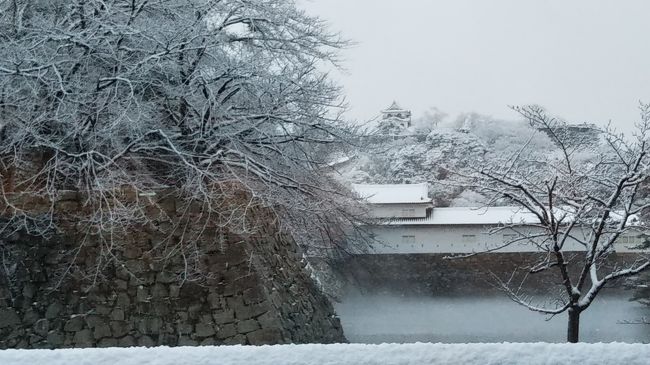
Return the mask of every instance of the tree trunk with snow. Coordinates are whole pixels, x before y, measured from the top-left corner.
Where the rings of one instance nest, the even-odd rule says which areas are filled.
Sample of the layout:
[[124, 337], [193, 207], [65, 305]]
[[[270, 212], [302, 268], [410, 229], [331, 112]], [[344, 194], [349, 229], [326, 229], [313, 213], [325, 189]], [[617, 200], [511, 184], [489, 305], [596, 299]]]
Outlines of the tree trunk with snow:
[[580, 342], [579, 341], [580, 314], [580, 310], [576, 308], [570, 308], [568, 311], [568, 325], [567, 338], [567, 342], [574, 343]]

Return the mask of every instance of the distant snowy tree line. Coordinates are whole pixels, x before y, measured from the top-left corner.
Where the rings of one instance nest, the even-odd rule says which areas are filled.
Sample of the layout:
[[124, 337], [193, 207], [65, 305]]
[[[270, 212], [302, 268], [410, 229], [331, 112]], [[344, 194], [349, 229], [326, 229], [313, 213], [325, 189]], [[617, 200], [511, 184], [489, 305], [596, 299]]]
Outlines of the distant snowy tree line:
[[[537, 131], [524, 120], [503, 120], [475, 113], [462, 114], [453, 120], [448, 120], [446, 114], [435, 108], [415, 120], [412, 127], [407, 130], [402, 130], [399, 136], [386, 136], [381, 128], [365, 139], [360, 148], [349, 152], [352, 157], [348, 162], [337, 167], [337, 173], [343, 181], [350, 181], [358, 183], [406, 183], [429, 182], [435, 206], [476, 206], [485, 202], [486, 197], [454, 182], [453, 174], [466, 166], [471, 161], [485, 161], [496, 155], [513, 152], [517, 147], [527, 142], [529, 136]], [[534, 140], [528, 142], [529, 148], [550, 152], [553, 141], [544, 133], [536, 133]]]

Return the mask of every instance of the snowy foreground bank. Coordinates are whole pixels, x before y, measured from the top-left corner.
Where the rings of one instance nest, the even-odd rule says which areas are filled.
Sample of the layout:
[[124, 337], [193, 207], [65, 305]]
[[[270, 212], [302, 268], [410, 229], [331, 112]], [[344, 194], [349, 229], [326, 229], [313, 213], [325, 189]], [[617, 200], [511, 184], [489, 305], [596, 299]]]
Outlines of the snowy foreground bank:
[[229, 364], [312, 365], [342, 364], [346, 365], [381, 364], [433, 364], [494, 365], [523, 364], [529, 365], [574, 364], [586, 365], [595, 364], [623, 364], [627, 365], [648, 364], [650, 357], [650, 345], [613, 343], [609, 344], [550, 344], [544, 343], [526, 344], [393, 344], [371, 345], [352, 344], [322, 345], [291, 345], [251, 347], [247, 346], [209, 347], [78, 349], [52, 350], [0, 350], [0, 364], [5, 365], [139, 365], [225, 365]]

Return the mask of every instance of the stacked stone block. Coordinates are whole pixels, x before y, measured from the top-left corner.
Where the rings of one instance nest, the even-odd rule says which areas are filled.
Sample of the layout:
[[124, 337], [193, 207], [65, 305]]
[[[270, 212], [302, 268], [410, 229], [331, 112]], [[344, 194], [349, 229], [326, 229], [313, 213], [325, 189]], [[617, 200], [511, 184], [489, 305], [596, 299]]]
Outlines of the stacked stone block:
[[[203, 275], [199, 278], [187, 276], [187, 263], [180, 254], [164, 260], [151, 255], [161, 241], [169, 238], [169, 232], [161, 229], [175, 220], [175, 202], [159, 201], [155, 207], [164, 209], [171, 222], [161, 222], [156, 229], [145, 227], [128, 235], [114, 252], [116, 259], [97, 270], [97, 255], [101, 254], [101, 246], [87, 239], [82, 246], [80, 237], [69, 233], [46, 239], [23, 233], [15, 233], [2, 239], [2, 244], [16, 266], [12, 271], [0, 270], [0, 348], [36, 348], [228, 345], [232, 344], [325, 343], [345, 341], [340, 324], [331, 305], [314, 284], [306, 271], [301, 252], [294, 241], [280, 231], [264, 210], [257, 211], [259, 229], [255, 233], [239, 234], [210, 226], [196, 246], [202, 248], [200, 262]], [[195, 229], [206, 230], [204, 222], [197, 222]], [[67, 200], [64, 205], [75, 206], [79, 203]], [[215, 237], [219, 238], [220, 244], [214, 246]], [[73, 256], [75, 265], [68, 265]]]

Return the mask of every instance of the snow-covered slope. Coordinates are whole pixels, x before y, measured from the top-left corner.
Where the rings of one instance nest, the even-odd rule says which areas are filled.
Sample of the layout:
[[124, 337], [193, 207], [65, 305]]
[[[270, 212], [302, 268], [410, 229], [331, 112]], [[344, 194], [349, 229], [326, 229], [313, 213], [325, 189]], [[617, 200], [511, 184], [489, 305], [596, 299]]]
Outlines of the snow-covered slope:
[[545, 343], [525, 344], [408, 344], [357, 345], [353, 344], [318, 345], [293, 345], [250, 347], [240, 346], [224, 347], [130, 348], [43, 350], [0, 350], [0, 365], [115, 365], [228, 365], [232, 364], [259, 365], [366, 365], [372, 364], [393, 365], [458, 365], [512, 365], [516, 364], [535, 365], [575, 364], [586, 365], [624, 364], [629, 365], [646, 365], [650, 356], [650, 345], [613, 343], [609, 344], [549, 344]]

